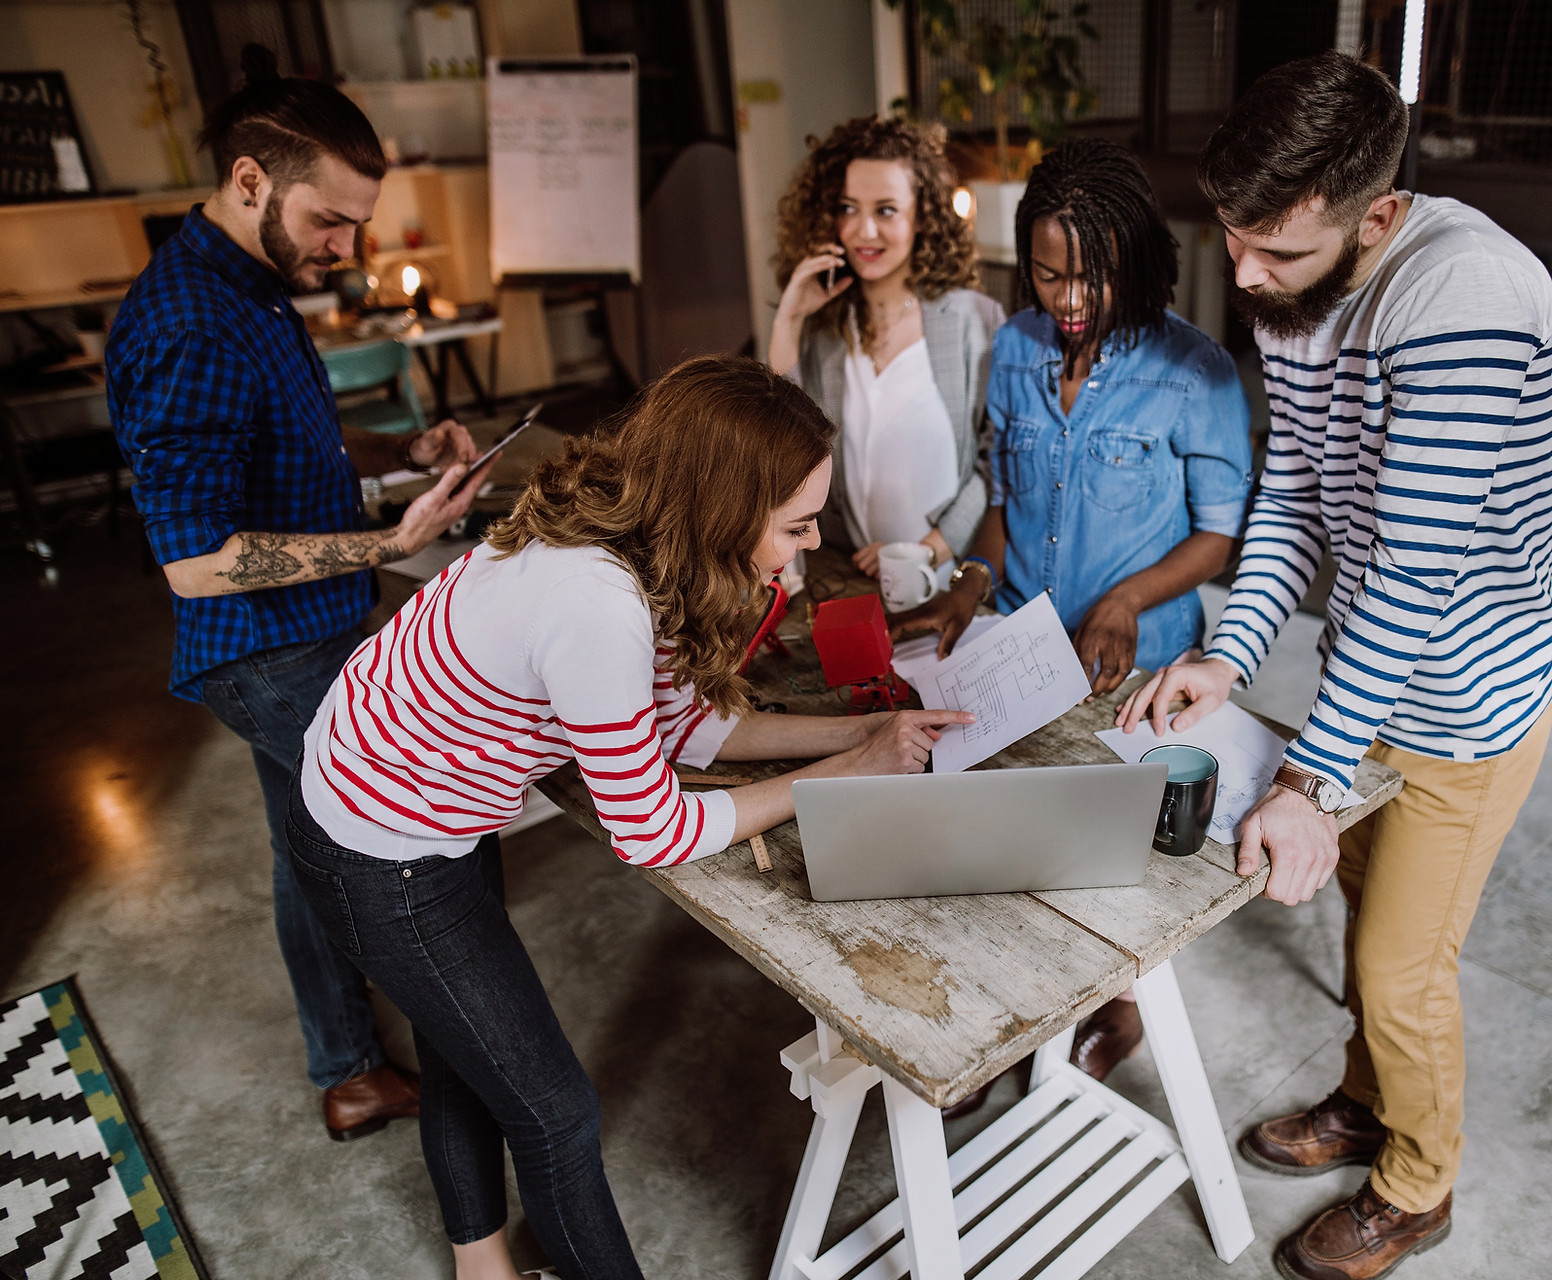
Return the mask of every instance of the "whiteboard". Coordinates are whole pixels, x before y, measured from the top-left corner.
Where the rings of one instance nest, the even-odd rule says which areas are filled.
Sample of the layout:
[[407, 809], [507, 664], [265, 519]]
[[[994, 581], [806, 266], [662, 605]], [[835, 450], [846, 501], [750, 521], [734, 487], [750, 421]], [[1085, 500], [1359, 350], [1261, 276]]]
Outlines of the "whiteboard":
[[629, 55], [586, 58], [489, 60], [487, 83], [489, 126], [491, 266], [494, 281], [513, 274], [628, 274], [633, 282], [640, 279], [635, 59]]

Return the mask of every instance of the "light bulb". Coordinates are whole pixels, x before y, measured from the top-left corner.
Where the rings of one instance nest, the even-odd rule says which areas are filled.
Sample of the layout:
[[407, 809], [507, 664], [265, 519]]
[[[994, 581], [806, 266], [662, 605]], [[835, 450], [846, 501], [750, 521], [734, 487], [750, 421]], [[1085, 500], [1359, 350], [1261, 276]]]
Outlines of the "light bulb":
[[967, 219], [970, 215], [973, 205], [973, 196], [967, 187], [959, 187], [953, 192], [952, 205], [955, 213], [962, 219]]
[[420, 287], [421, 283], [421, 275], [418, 269], [412, 265], [407, 265], [403, 267], [401, 279], [404, 293], [408, 296], [413, 296]]

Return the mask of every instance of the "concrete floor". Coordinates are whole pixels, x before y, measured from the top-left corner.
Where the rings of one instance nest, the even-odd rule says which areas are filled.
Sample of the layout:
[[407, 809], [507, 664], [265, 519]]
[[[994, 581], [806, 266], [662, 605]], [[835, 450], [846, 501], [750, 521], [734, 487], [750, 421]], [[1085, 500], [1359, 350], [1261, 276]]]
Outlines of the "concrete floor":
[[[412, 1123], [351, 1145], [329, 1143], [321, 1127], [270, 922], [268, 841], [247, 749], [203, 710], [165, 693], [171, 615], [160, 578], [141, 575], [133, 523], [113, 542], [96, 528], [61, 538], [63, 585], [45, 592], [19, 550], [0, 551], [0, 628], [7, 658], [0, 679], [10, 728], [0, 745], [8, 825], [0, 902], [0, 997], [75, 973], [214, 1277], [424, 1280], [452, 1273]], [[509, 907], [604, 1103], [606, 1156], [623, 1214], [649, 1278], [749, 1280], [765, 1276], [812, 1113], [788, 1094], [776, 1053], [811, 1024], [802, 1009], [563, 819], [507, 840]], [[1547, 766], [1501, 857], [1462, 963], [1470, 1060], [1467, 1148], [1452, 1239], [1404, 1267], [1409, 1280], [1548, 1275], [1545, 1173], [1552, 1146], [1552, 764]], [[1342, 905], [1333, 885], [1303, 909], [1256, 901], [1184, 953], [1176, 964], [1226, 1130], [1315, 1101], [1337, 1080], [1348, 1019], [1336, 1002]], [[1214, 1258], [1190, 1187], [1178, 1192], [1090, 1274], [1113, 1277], [1271, 1277], [1273, 1242], [1362, 1179], [1361, 1169], [1287, 1181], [1241, 1167], [1257, 1240], [1229, 1269]], [[881, 1107], [866, 1112], [838, 1205], [837, 1225], [857, 1222], [893, 1194]], [[1311, 619], [1299, 618], [1251, 699], [1262, 710], [1297, 718], [1312, 688]], [[1114, 1085], [1161, 1115], [1164, 1099], [1146, 1051], [1117, 1069]], [[984, 1115], [949, 1125], [954, 1146], [1015, 1099], [1015, 1081], [1004, 1078]], [[538, 1262], [513, 1199], [519, 1261]], [[387, 1009], [395, 1046], [408, 1037]]]

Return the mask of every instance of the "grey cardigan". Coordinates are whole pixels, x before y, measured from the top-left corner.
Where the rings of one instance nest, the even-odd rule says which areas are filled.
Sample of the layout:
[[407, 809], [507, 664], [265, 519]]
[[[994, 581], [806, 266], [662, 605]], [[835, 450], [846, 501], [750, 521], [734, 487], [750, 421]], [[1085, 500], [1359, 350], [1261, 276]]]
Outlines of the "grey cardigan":
[[[978, 530], [987, 505], [987, 487], [979, 465], [993, 337], [1006, 316], [1000, 304], [976, 290], [954, 289], [935, 299], [921, 299], [923, 329], [932, 372], [952, 425], [956, 444], [959, 486], [956, 495], [940, 509], [926, 513], [929, 523], [937, 527], [957, 557], [965, 553]], [[842, 413], [845, 390], [846, 341], [838, 333], [818, 332], [803, 336], [798, 367], [790, 375], [811, 395], [844, 436]], [[844, 467], [844, 447], [839, 436], [833, 454], [833, 476], [826, 506], [819, 519], [822, 539], [844, 549], [852, 547], [847, 521], [849, 504]]]

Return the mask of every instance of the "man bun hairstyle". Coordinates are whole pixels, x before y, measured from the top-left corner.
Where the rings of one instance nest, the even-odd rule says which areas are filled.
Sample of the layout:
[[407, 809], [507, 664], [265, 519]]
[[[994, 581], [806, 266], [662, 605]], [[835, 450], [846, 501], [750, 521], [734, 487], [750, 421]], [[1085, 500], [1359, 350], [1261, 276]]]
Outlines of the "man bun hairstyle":
[[1382, 72], [1351, 56], [1333, 50], [1272, 69], [1257, 79], [1210, 138], [1199, 160], [1198, 183], [1226, 226], [1262, 234], [1276, 233], [1296, 210], [1318, 196], [1325, 201], [1325, 219], [1332, 225], [1353, 224], [1374, 198], [1394, 188], [1408, 134], [1409, 113], [1396, 88]]
[[250, 44], [244, 49], [241, 62], [246, 85], [209, 113], [198, 144], [211, 150], [220, 187], [230, 182], [234, 163], [245, 154], [259, 163], [279, 189], [306, 178], [322, 154], [331, 154], [367, 178], [382, 179], [388, 165], [374, 129], [360, 108], [338, 89], [310, 79], [278, 76], [275, 55], [262, 45]]

